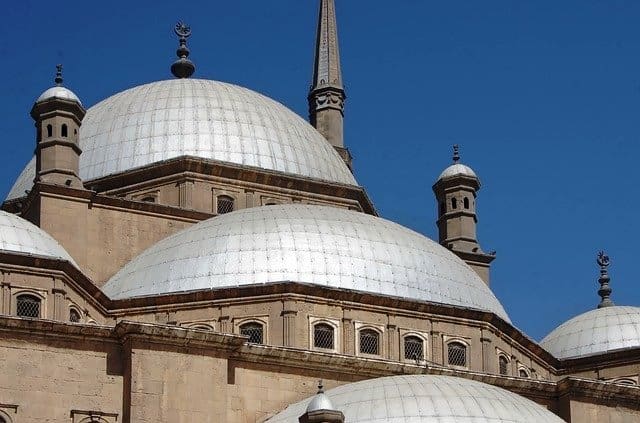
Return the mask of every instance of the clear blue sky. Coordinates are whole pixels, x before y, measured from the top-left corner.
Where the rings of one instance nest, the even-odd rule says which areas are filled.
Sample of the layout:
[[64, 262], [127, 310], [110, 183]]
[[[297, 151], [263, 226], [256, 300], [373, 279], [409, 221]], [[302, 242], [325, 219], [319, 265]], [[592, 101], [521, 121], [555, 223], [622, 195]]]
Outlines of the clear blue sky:
[[[616, 303], [640, 306], [636, 244], [640, 240], [638, 159], [640, 146], [640, 2], [619, 0], [543, 1], [369, 1], [337, 0], [344, 75], [349, 96], [346, 119], [346, 141], [355, 158], [356, 176], [375, 203], [381, 215], [435, 238], [435, 208], [431, 185], [450, 160], [452, 143], [461, 144], [463, 161], [479, 172], [483, 185], [479, 198], [479, 235], [483, 248], [499, 252], [492, 271], [493, 289], [517, 326], [537, 340], [567, 318], [597, 306], [595, 252], [604, 247], [612, 257], [612, 284]], [[64, 63], [66, 84], [89, 106], [119, 91], [143, 83], [170, 77], [169, 69], [177, 44], [170, 30], [178, 18], [192, 25], [191, 51], [198, 77], [232, 82], [269, 95], [305, 117], [317, 9], [316, 0], [234, 1], [46, 1], [20, 0], [5, 8], [0, 34], [2, 101], [0, 105], [4, 153], [0, 173], [0, 196], [5, 194], [34, 150], [34, 128], [28, 114], [35, 98], [52, 83], [55, 63]]]

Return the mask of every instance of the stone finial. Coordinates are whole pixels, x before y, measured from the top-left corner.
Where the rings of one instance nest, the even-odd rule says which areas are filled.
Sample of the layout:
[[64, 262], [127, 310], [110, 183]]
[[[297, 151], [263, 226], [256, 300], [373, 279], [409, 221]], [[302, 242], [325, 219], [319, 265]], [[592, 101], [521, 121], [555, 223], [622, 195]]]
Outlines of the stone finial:
[[453, 161], [454, 163], [458, 163], [460, 161], [459, 146], [458, 144], [454, 144], [453, 147]]
[[598, 290], [598, 294], [601, 298], [601, 302], [599, 303], [598, 308], [602, 308], [607, 307], [614, 306], [614, 304], [610, 298], [612, 290], [609, 284], [610, 280], [610, 277], [608, 273], [608, 267], [610, 264], [610, 257], [603, 251], [599, 251], [597, 258], [597, 262], [600, 267], [600, 276], [598, 280], [600, 284], [600, 289]]
[[174, 76], [178, 78], [189, 78], [195, 71], [195, 66], [188, 58], [190, 52], [186, 44], [187, 40], [191, 35], [191, 28], [182, 22], [178, 22], [174, 28], [174, 33], [179, 37], [179, 47], [176, 52], [178, 60], [173, 63], [171, 67], [171, 71]]
[[318, 390], [317, 394], [321, 394], [324, 393], [323, 380], [321, 379], [319, 379], [318, 384]]
[[62, 64], [57, 64], [56, 67], [56, 76], [54, 80], [56, 86], [62, 86], [63, 81], [63, 77], [62, 74], [63, 68]]

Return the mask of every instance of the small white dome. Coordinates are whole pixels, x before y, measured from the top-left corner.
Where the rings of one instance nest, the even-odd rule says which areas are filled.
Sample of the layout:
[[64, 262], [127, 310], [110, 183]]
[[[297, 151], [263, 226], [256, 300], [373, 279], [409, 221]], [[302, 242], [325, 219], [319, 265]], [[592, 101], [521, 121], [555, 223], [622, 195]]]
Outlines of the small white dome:
[[[182, 156], [193, 156], [343, 184], [357, 185], [356, 180], [340, 156], [329, 143], [313, 126], [281, 104], [265, 96], [245, 88], [217, 81], [193, 79], [174, 79], [138, 86], [113, 95], [88, 109], [79, 132], [79, 145], [81, 149], [79, 176], [85, 181]], [[31, 160], [12, 188], [7, 199], [19, 198], [32, 186], [35, 175], [35, 160]], [[42, 95], [74, 95], [62, 87], [54, 87]]]
[[65, 260], [77, 266], [72, 258], [59, 243], [43, 230], [18, 216], [0, 210], [0, 250], [57, 259]]
[[478, 178], [475, 172], [469, 167], [463, 164], [459, 163], [455, 163], [446, 168], [440, 175], [437, 180], [443, 180], [451, 178], [457, 176], [466, 176], [476, 178]]
[[318, 393], [312, 398], [307, 407], [306, 410], [308, 412], [323, 410], [334, 410], [334, 407], [328, 396], [324, 393]]
[[62, 86], [55, 86], [48, 89], [41, 94], [36, 101], [35, 103], [54, 98], [75, 101], [82, 106], [80, 99], [70, 90]]
[[604, 353], [625, 348], [640, 347], [640, 308], [625, 306], [612, 306], [593, 310], [574, 317], [554, 330], [541, 341], [540, 345], [556, 357], [562, 359], [579, 357]]
[[[433, 423], [437, 422], [510, 423], [562, 423], [563, 420], [542, 406], [528, 399], [498, 387], [472, 380], [448, 376], [424, 375], [410, 375], [379, 378], [344, 385], [327, 391], [336, 410], [343, 412], [347, 423]], [[298, 418], [305, 413], [305, 409], [310, 400], [310, 399], [291, 405], [282, 412], [267, 420], [268, 423], [298, 423]]]
[[103, 291], [112, 298], [117, 299], [199, 290], [293, 281], [463, 307], [493, 312], [509, 322], [506, 312], [488, 287], [468, 265], [450, 251], [422, 235], [389, 221], [362, 213], [330, 207], [288, 204], [244, 209], [209, 219], [160, 241], [131, 261], [104, 285]]

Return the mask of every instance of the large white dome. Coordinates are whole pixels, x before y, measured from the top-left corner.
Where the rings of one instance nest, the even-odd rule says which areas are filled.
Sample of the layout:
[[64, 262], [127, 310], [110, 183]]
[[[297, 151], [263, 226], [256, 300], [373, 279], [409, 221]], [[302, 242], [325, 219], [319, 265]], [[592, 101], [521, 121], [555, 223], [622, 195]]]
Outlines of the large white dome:
[[541, 341], [541, 346], [558, 358], [565, 359], [604, 353], [627, 348], [640, 348], [640, 308], [625, 306], [612, 306], [593, 310], [574, 317], [554, 330]]
[[[125, 90], [89, 108], [80, 129], [80, 146], [83, 151], [80, 161], [80, 176], [84, 181], [181, 156], [195, 156], [350, 185], [358, 185], [341, 158], [319, 132], [303, 119], [281, 104], [253, 91], [230, 84], [209, 80], [187, 79], [175, 79], [151, 83]], [[33, 159], [17, 180], [9, 195], [9, 199], [24, 196], [24, 191], [31, 188], [35, 173], [35, 162]]]
[[[448, 376], [426, 375], [412, 375], [408, 376], [394, 376], [367, 380], [338, 387], [325, 392], [335, 410], [343, 412], [346, 423], [541, 423], [563, 423], [562, 419], [533, 401], [498, 387], [472, 380]], [[265, 422], [270, 423], [298, 423], [298, 418], [306, 412], [307, 404], [313, 399], [306, 399], [289, 407]]]
[[24, 219], [18, 216], [0, 210], [0, 251], [4, 251], [64, 260], [76, 265], [74, 261], [68, 253], [59, 243], [43, 230]]
[[292, 281], [465, 307], [493, 312], [508, 321], [506, 312], [488, 287], [470, 267], [447, 249], [419, 234], [392, 222], [366, 214], [329, 207], [290, 204], [244, 209], [204, 221], [162, 240], [129, 263], [108, 281], [103, 288], [106, 294], [115, 299], [197, 290]]

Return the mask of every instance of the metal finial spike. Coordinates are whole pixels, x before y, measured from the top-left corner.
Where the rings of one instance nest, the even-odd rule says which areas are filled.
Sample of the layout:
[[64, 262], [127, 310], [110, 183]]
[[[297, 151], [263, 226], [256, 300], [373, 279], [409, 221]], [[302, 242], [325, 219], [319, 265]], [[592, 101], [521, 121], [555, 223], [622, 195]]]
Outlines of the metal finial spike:
[[171, 69], [172, 74], [178, 78], [187, 78], [194, 74], [195, 68], [194, 64], [188, 59], [190, 52], [186, 44], [187, 38], [191, 36], [191, 28], [182, 22], [178, 22], [174, 28], [174, 33], [179, 37], [179, 46], [176, 52], [179, 59], [172, 64]]
[[603, 251], [599, 251], [597, 258], [597, 262], [600, 267], [600, 276], [598, 280], [600, 284], [600, 289], [598, 290], [598, 294], [601, 298], [601, 302], [599, 303], [598, 308], [602, 308], [606, 307], [615, 306], [610, 297], [612, 290], [609, 284], [610, 280], [610, 277], [608, 273], [608, 268], [610, 264], [610, 257]]
[[458, 144], [454, 144], [453, 147], [453, 162], [456, 163], [460, 161], [459, 146]]
[[324, 393], [323, 381], [321, 378], [318, 382], [318, 392], [316, 393], [320, 394]]
[[57, 86], [61, 86], [63, 82], [62, 72], [63, 68], [62, 64], [58, 64], [57, 66], [56, 64], [56, 76], [54, 80]]

